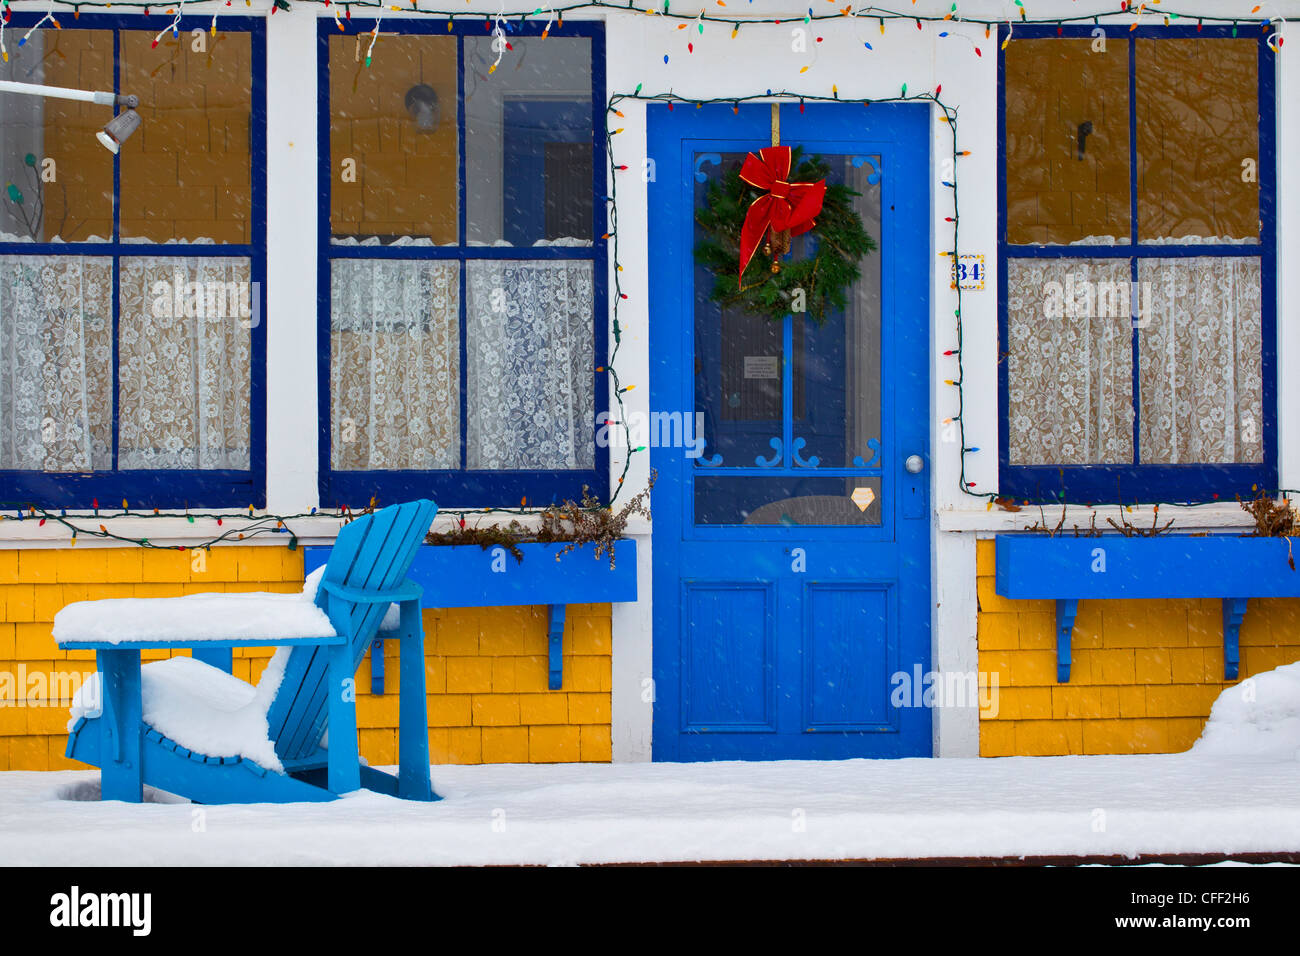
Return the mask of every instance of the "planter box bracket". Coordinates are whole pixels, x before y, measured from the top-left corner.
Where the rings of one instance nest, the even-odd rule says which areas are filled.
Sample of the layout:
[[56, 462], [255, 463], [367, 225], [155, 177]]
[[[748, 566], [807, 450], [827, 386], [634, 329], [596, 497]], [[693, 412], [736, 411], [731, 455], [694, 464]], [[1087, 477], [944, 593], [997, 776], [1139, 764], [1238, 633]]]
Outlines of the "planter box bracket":
[[1239, 650], [1239, 638], [1240, 628], [1246, 612], [1248, 598], [1223, 598], [1222, 605], [1224, 641], [1224, 668], [1225, 680], [1235, 680], [1238, 676], [1240, 655]]
[[1066, 683], [1070, 681], [1071, 661], [1071, 643], [1072, 631], [1077, 614], [1078, 599], [1056, 599], [1057, 683]]

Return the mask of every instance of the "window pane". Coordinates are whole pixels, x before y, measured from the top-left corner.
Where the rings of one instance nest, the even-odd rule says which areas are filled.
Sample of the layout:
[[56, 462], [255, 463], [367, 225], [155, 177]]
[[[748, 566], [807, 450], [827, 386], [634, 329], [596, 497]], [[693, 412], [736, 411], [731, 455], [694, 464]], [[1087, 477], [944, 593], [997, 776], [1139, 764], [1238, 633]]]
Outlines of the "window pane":
[[[850, 467], [873, 460], [881, 438], [881, 261], [879, 251], [867, 254], [859, 263], [861, 275], [848, 292], [846, 309], [828, 311], [822, 323], [798, 313], [792, 317], [790, 369], [794, 449], [802, 460], [824, 467]], [[702, 456], [709, 461], [720, 455], [722, 467], [753, 467], [756, 458], [770, 459], [783, 431], [783, 369], [786, 363], [783, 320], [747, 313], [736, 306], [713, 301], [715, 277], [706, 265], [696, 262], [694, 286], [694, 409], [707, 441]], [[829, 168], [828, 183], [846, 185], [858, 194], [852, 201], [869, 236], [881, 236], [881, 163], [879, 155], [818, 154]], [[707, 203], [709, 189], [741, 166], [745, 152], [696, 152], [693, 156], [695, 207]], [[794, 237], [791, 255], [797, 260], [814, 258], [818, 251], [808, 235]], [[696, 485], [697, 497], [708, 487], [726, 489], [725, 484]], [[697, 242], [707, 235], [697, 222], [694, 235]], [[715, 510], [705, 504], [703, 514]]]
[[107, 258], [0, 256], [0, 469], [86, 471], [111, 467], [112, 417], [112, 260]]
[[[847, 308], [829, 313], [822, 326], [800, 314], [793, 319], [796, 344], [793, 356], [792, 382], [796, 383], [793, 432], [796, 451], [802, 438], [807, 444], [799, 453], [805, 461], [816, 457], [821, 467], [850, 467], [873, 460], [881, 438], [881, 257], [879, 251], [866, 254], [859, 262], [861, 275], [848, 292]], [[869, 236], [881, 237], [881, 157], [823, 155], [832, 168], [828, 183], [843, 182], [859, 195], [852, 202]], [[794, 239], [794, 256], [806, 256], [812, 244], [808, 234]]]
[[334, 242], [388, 244], [456, 245], [458, 235], [457, 39], [453, 36], [381, 36], [369, 67], [365, 62], [369, 36], [334, 36], [330, 38], [330, 95], [331, 229]]
[[1140, 452], [1144, 464], [1263, 462], [1261, 342], [1261, 259], [1197, 257], [1141, 260], [1139, 266], [1140, 289], [1143, 301], [1139, 340], [1140, 393], [1141, 397]]
[[121, 235], [124, 241], [251, 243], [252, 214], [250, 181], [251, 41], [248, 33], [221, 32], [215, 37], [204, 35], [204, 51], [196, 52], [188, 31], [173, 39], [168, 31], [155, 49], [151, 46], [155, 34], [125, 29], [120, 34], [122, 92], [140, 97], [141, 129], [121, 147]]
[[1126, 259], [1083, 259], [1061, 260], [1013, 259], [1008, 261], [1008, 311], [1009, 451], [1011, 465], [1076, 465], [1132, 462], [1132, 338], [1130, 261]]
[[459, 265], [453, 262], [346, 260], [331, 261], [331, 467], [341, 470], [390, 469], [451, 469], [460, 467]]
[[593, 266], [587, 261], [526, 262], [474, 261], [467, 263], [467, 344], [468, 366], [467, 467], [471, 469], [592, 469], [595, 461], [593, 399]]
[[[112, 238], [113, 196], [113, 166], [111, 154], [97, 143], [95, 135], [112, 116], [111, 109], [98, 105], [30, 95], [0, 94], [0, 173], [6, 194], [0, 202], [0, 241], [106, 241]], [[7, 63], [0, 64], [0, 77], [14, 81], [100, 91], [113, 89], [113, 37], [111, 31], [65, 30], [35, 30], [23, 45], [7, 43]]]
[[[697, 421], [703, 422], [702, 436], [708, 441], [702, 455], [707, 461], [719, 456], [724, 467], [753, 466], [756, 458], [772, 456], [771, 439], [783, 434], [783, 394], [782, 371], [788, 360], [784, 347], [783, 322], [746, 312], [737, 305], [724, 305], [712, 299], [716, 275], [701, 262], [694, 263], [693, 307], [694, 335], [694, 409]], [[697, 172], [693, 185], [695, 209], [706, 204], [709, 189], [743, 164], [745, 152], [695, 152], [691, 164]], [[793, 391], [800, 412], [804, 412], [804, 363], [792, 363]], [[802, 321], [794, 326], [792, 346], [800, 354], [806, 346]], [[696, 221], [694, 229], [695, 243], [706, 237], [703, 227]]]
[[[694, 520], [697, 525], [809, 525], [832, 526], [850, 525], [877, 526], [882, 524], [881, 480], [877, 478], [819, 478], [811, 476], [734, 477], [697, 473], [694, 478]], [[859, 489], [870, 490], [869, 497], [858, 491], [863, 507], [854, 502], [852, 494]]]
[[251, 262], [245, 258], [200, 257], [182, 258], [122, 257], [119, 328], [119, 469], [249, 469], [252, 305], [258, 293], [251, 283]]
[[591, 46], [589, 38], [511, 38], [514, 50], [495, 73], [488, 70], [497, 59], [490, 36], [465, 38], [466, 75], [465, 79], [468, 242], [473, 245], [590, 245], [593, 237], [593, 160]]
[[1007, 241], [1011, 243], [1079, 243], [1109, 240], [1128, 241], [1130, 217], [1129, 160], [1129, 90], [1127, 44], [1113, 37], [1104, 50], [1093, 51], [1093, 39], [1013, 39], [1006, 49], [1006, 191]]
[[1182, 242], [1259, 241], [1258, 168], [1258, 42], [1252, 39], [1139, 39], [1136, 48], [1137, 94], [1139, 238], [1143, 241], [1175, 240]]

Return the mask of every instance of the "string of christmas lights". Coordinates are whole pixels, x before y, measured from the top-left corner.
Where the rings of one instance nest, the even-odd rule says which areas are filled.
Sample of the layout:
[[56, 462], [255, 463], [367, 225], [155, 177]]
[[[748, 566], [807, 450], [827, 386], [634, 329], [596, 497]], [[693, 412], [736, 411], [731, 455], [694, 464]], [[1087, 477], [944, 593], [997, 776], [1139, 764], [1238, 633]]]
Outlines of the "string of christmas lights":
[[[621, 93], [612, 95], [606, 109], [612, 118], [624, 119], [618, 104], [627, 100], [665, 103], [670, 106], [697, 107], [720, 104], [733, 106], [737, 110], [742, 103], [798, 102], [801, 110], [810, 102], [845, 103], [869, 106], [873, 103], [930, 102], [939, 108], [950, 133], [952, 177], [940, 184], [952, 192], [952, 214], [944, 218], [952, 227], [951, 247], [938, 253], [941, 258], [948, 259], [955, 265], [959, 260], [960, 238], [960, 209], [957, 172], [960, 161], [972, 155], [970, 150], [960, 148], [958, 136], [958, 109], [941, 100], [942, 84], [930, 92], [908, 94], [907, 83], [902, 83], [900, 95], [868, 98], [842, 98], [834, 86], [830, 96], [770, 90], [745, 96], [691, 97], [674, 92], [645, 94], [640, 83], [632, 93]], [[980, 451], [979, 447], [967, 445], [964, 415], [964, 340], [963, 291], [954, 268], [950, 288], [955, 294], [954, 324], [955, 346], [941, 354], [956, 361], [956, 378], [944, 379], [944, 384], [956, 390], [957, 412], [941, 421], [942, 426], [955, 425], [960, 449], [958, 477], [960, 491], [964, 495], [986, 501], [986, 511], [1001, 503], [1017, 506], [1071, 505], [1089, 508], [1116, 505], [1131, 511], [1134, 505], [1155, 506], [1197, 507], [1225, 503], [1218, 495], [1203, 501], [1143, 501], [1130, 504], [1100, 500], [1068, 501], [1063, 491], [1051, 493], [1045, 498], [1011, 500], [998, 491], [977, 490], [977, 483], [968, 479], [966, 456]], [[618, 174], [630, 168], [615, 158], [614, 136], [624, 131], [607, 121], [606, 145], [611, 169], [611, 215], [616, 219]], [[614, 325], [616, 344], [620, 334], [618, 312], [621, 301], [625, 300], [619, 281], [623, 270], [619, 262], [616, 230], [612, 230], [611, 258], [615, 266]], [[1300, 493], [1293, 489], [1279, 488], [1272, 492], [1273, 497], [1289, 497]]]
[[[410, 0], [410, 8], [371, 0], [331, 4], [331, 0], [300, 0], [330, 8], [341, 31], [346, 32], [352, 9], [414, 13], [447, 19], [449, 27], [456, 20], [484, 20], [487, 31], [496, 33], [512, 19], [522, 20], [545, 13], [548, 21], [541, 38], [547, 38], [553, 24], [562, 29], [564, 13], [587, 10], [605, 10], [682, 20], [679, 30], [693, 23], [702, 36], [705, 23], [727, 24], [734, 39], [742, 26], [866, 18], [877, 20], [882, 35], [887, 21], [913, 21], [919, 30], [926, 23], [970, 23], [984, 27], [986, 38], [994, 26], [1009, 25], [1003, 48], [1013, 39], [1014, 23], [1005, 19], [969, 18], [959, 16], [955, 2], [946, 14], [908, 13], [870, 7], [840, 9], [832, 13], [816, 14], [811, 7], [803, 17], [737, 17], [706, 13], [704, 8], [695, 13], [673, 12], [668, 0], [659, 8], [639, 9], [632, 3], [621, 4], [602, 0], [576, 0], [572, 4], [546, 5], [530, 12], [487, 14], [419, 7], [418, 0]], [[64, 508], [56, 511], [26, 503], [0, 503], [0, 508], [13, 508], [20, 520], [54, 521], [70, 529], [74, 546], [78, 535], [110, 539], [146, 547], [190, 549], [272, 533], [289, 533], [291, 549], [296, 547], [298, 536], [287, 527], [287, 521], [326, 516], [347, 520], [376, 506], [373, 498], [368, 508], [358, 513], [343, 505], [333, 512], [316, 510], [292, 515], [257, 514], [251, 505], [248, 512], [130, 511], [125, 500], [121, 512], [102, 517], [215, 519], [220, 526], [225, 520], [242, 519], [249, 523], [192, 546], [156, 545], [147, 538], [118, 534], [101, 523], [96, 530], [75, 524]], [[870, 103], [930, 101], [939, 108], [951, 133], [953, 176], [941, 185], [953, 191], [953, 216], [945, 217], [953, 227], [951, 249], [938, 253], [957, 262], [959, 245], [958, 161], [971, 153], [957, 148], [957, 110], [940, 100], [941, 86], [930, 92], [909, 94], [904, 82], [899, 96], [867, 98], [841, 98], [833, 85], [831, 96], [783, 91], [714, 98], [689, 98], [675, 93], [643, 94], [640, 83], [634, 92], [614, 94], [607, 103], [607, 113], [623, 119], [617, 104], [627, 100], [654, 101], [691, 106], [720, 103], [735, 105], [753, 101], [807, 102]], [[623, 267], [619, 260], [617, 190], [618, 174], [629, 167], [616, 161], [613, 138], [624, 130], [609, 121], [605, 132], [612, 191], [608, 198], [610, 230], [602, 237], [610, 242], [614, 295], [611, 325], [615, 343], [605, 365], [596, 370], [609, 374], [618, 417], [605, 425], [621, 427], [628, 452], [610, 499], [611, 507], [621, 491], [635, 454], [645, 451], [645, 446], [633, 447], [623, 394], [636, 386], [622, 384], [615, 365], [624, 332], [619, 317], [620, 304], [628, 299], [621, 282]], [[1150, 17], [1162, 17], [1165, 23], [1182, 19], [1234, 26], [1258, 22], [1266, 32], [1276, 23], [1297, 21], [1300, 17], [1270, 17], [1258, 21], [1240, 16], [1187, 14], [1166, 9], [1154, 10], [1161, 0], [1137, 4], [1122, 1], [1119, 8], [1047, 18], [1029, 18], [1022, 0], [1015, 0], [1021, 23], [1066, 25], [1130, 12], [1135, 17], [1131, 30]], [[978, 452], [980, 448], [967, 445], [964, 416], [962, 288], [955, 277], [949, 286], [956, 292], [955, 327], [956, 347], [943, 353], [957, 362], [956, 378], [944, 382], [957, 390], [957, 413], [940, 424], [957, 426], [960, 447], [959, 486], [963, 495], [986, 500], [988, 509], [1003, 499], [998, 491], [976, 491], [977, 483], [967, 480], [966, 455]], [[180, 7], [141, 2], [85, 2], [70, 0], [52, 0], [45, 18], [58, 25], [51, 12], [55, 7], [72, 8], [75, 20], [81, 9], [127, 8], [144, 10], [146, 17], [153, 8], [177, 18], [162, 33], [174, 31]], [[458, 516], [463, 527], [467, 515], [534, 516], [545, 508], [529, 507], [525, 498], [518, 508], [441, 509], [440, 514]], [[1023, 504], [1085, 504], [1066, 501], [1062, 491], [1046, 499]], [[1197, 502], [1146, 502], [1142, 504], [1192, 506], [1222, 503], [1216, 499]], [[289, 0], [272, 0], [271, 13], [290, 8]], [[8, 0], [4, 0], [0, 24], [8, 21], [11, 13]], [[1290, 489], [1278, 489], [1276, 496], [1300, 493]], [[371, 51], [378, 28], [377, 21], [371, 30]], [[980, 48], [972, 41], [974, 54], [982, 56]], [[344, 19], [338, 18], [337, 7], [344, 7]], [[1088, 501], [1087, 507], [1110, 503]], [[98, 502], [94, 502], [94, 515], [99, 516]], [[1282, 46], [1280, 36], [1274, 49]], [[1252, 16], [1262, 8], [1254, 6]]]
[[[1160, 0], [1120, 0], [1082, 12], [1049, 16], [1030, 16], [1024, 0], [1014, 0], [1017, 17], [963, 16], [956, 1], [950, 4], [948, 11], [931, 13], [847, 4], [819, 14], [811, 5], [805, 14], [766, 17], [726, 12], [726, 0], [710, 0], [719, 10], [713, 12], [707, 1], [695, 13], [672, 9], [671, 0], [652, 0], [650, 6], [639, 5], [633, 0], [580, 0], [556, 5], [548, 2], [534, 9], [491, 14], [444, 7], [422, 6], [419, 0], [398, 4], [383, 0], [295, 0], [300, 3], [344, 9], [344, 21], [351, 18], [352, 10], [417, 14], [454, 21], [485, 20], [490, 33], [497, 18], [522, 22], [530, 17], [547, 16], [548, 24], [556, 19], [562, 28], [565, 13], [593, 11], [660, 17], [683, 22], [680, 29], [695, 24], [702, 35], [705, 23], [728, 26], [733, 39], [742, 26], [772, 25], [848, 20], [878, 20], [883, 34], [886, 21], [914, 22], [919, 29], [926, 24], [967, 23], [988, 28], [1006, 24], [1047, 25], [1100, 24], [1102, 18], [1132, 16], [1131, 30], [1144, 23], [1187, 23], [1241, 26], [1257, 24], [1266, 30], [1275, 24], [1300, 21], [1300, 15], [1266, 15], [1263, 4], [1254, 4], [1248, 13], [1235, 15], [1180, 11], [1164, 6]], [[72, 10], [75, 19], [81, 11], [140, 10], [147, 16], [154, 9], [174, 16], [176, 4], [128, 0], [49, 0], [49, 9]], [[290, 0], [271, 0], [270, 13], [291, 9]], [[9, 0], [3, 0], [5, 19], [9, 14]], [[246, 7], [252, 7], [251, 0], [243, 0]], [[835, 5], [842, 0], [826, 0]]]
[[[941, 101], [942, 84], [932, 91], [908, 93], [907, 84], [902, 83], [899, 95], [867, 98], [842, 98], [834, 85], [830, 96], [784, 91], [768, 91], [742, 96], [695, 98], [671, 92], [646, 94], [641, 83], [632, 93], [619, 93], [611, 96], [607, 108], [611, 119], [606, 125], [606, 144], [611, 170], [611, 215], [616, 223], [618, 174], [627, 170], [629, 165], [616, 162], [613, 138], [624, 130], [615, 127], [614, 118], [621, 119], [625, 116], [617, 107], [624, 100], [667, 103], [672, 110], [675, 106], [698, 107], [714, 104], [732, 105], [738, 112], [739, 105], [752, 102], [781, 102], [798, 103], [802, 112], [806, 103], [817, 102], [870, 105], [874, 103], [929, 102], [938, 107], [950, 133], [952, 179], [942, 181], [942, 186], [952, 192], [952, 215], [944, 217], [952, 226], [952, 248], [939, 252], [940, 256], [958, 262], [959, 234], [958, 163], [972, 153], [959, 147], [957, 129], [958, 109]], [[994, 491], [975, 491], [976, 483], [966, 480], [966, 455], [980, 450], [966, 445], [962, 387], [963, 337], [962, 290], [954, 271], [949, 288], [956, 293], [956, 307], [954, 311], [956, 346], [943, 354], [956, 360], [958, 377], [944, 381], [957, 389], [958, 409], [956, 414], [941, 424], [956, 424], [961, 449], [959, 471], [960, 488], [964, 495], [987, 500], [989, 509], [1000, 494]], [[619, 261], [616, 230], [612, 230], [611, 257], [615, 267], [614, 329], [616, 348], [621, 332], [618, 314], [620, 303], [627, 298], [621, 291], [620, 280], [622, 269]], [[624, 476], [630, 462], [624, 464]]]
[[[347, 523], [359, 516], [371, 513], [382, 505], [373, 496], [366, 508], [356, 509], [345, 506], [288, 514], [258, 512], [252, 505], [245, 511], [131, 510], [128, 500], [123, 501], [120, 510], [101, 509], [97, 499], [93, 500], [91, 513], [70, 513], [68, 508], [51, 509], [28, 502], [0, 501], [0, 508], [14, 514], [0, 514], [0, 521], [34, 521], [40, 526], [50, 523], [62, 526], [71, 533], [71, 546], [76, 546], [78, 537], [109, 540], [159, 550], [207, 550], [220, 543], [236, 543], [268, 534], [284, 534], [289, 536], [288, 548], [295, 551], [301, 537], [312, 537], [289, 528], [289, 522], [311, 519], [336, 519]], [[160, 544], [146, 537], [123, 534], [104, 522], [122, 518], [139, 519], [182, 519], [193, 525], [200, 520], [215, 521], [220, 528], [227, 522], [242, 522], [216, 535], [186, 545]], [[557, 505], [531, 507], [523, 504], [519, 507], [439, 508], [438, 516], [456, 518], [461, 528], [465, 528], [469, 516], [487, 516], [536, 517]]]
[[[374, 499], [366, 509], [356, 512], [344, 506], [333, 512], [315, 510], [290, 515], [258, 514], [251, 504], [246, 512], [180, 511], [163, 511], [159, 509], [130, 511], [128, 500], [123, 500], [121, 511], [100, 510], [98, 499], [92, 499], [92, 515], [69, 515], [66, 508], [54, 510], [28, 503], [0, 502], [0, 508], [14, 509], [14, 518], [0, 514], [0, 520], [36, 521], [39, 527], [51, 522], [67, 528], [71, 535], [71, 545], [75, 547], [78, 537], [108, 539], [138, 546], [164, 550], [210, 549], [213, 545], [230, 541], [236, 542], [267, 534], [289, 534], [289, 550], [297, 549], [299, 536], [288, 528], [287, 521], [330, 516], [349, 522], [354, 517], [374, 510]], [[76, 522], [98, 519], [124, 518], [184, 519], [192, 524], [199, 520], [215, 520], [220, 527], [227, 521], [242, 521], [247, 522], [198, 543], [189, 545], [159, 545], [148, 538], [120, 534], [101, 521], [94, 528]]]

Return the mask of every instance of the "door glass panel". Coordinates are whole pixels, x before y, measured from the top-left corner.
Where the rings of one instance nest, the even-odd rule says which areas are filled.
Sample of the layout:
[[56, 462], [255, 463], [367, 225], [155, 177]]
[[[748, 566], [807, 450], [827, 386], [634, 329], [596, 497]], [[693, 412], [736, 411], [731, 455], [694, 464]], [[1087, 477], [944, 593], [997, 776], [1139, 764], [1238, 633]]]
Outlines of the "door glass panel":
[[[695, 411], [704, 424], [705, 447], [702, 459], [731, 467], [753, 467], [759, 459], [769, 459], [774, 453], [770, 440], [782, 434], [783, 324], [767, 317], [749, 314], [734, 306], [723, 306], [711, 299], [716, 279], [709, 269], [697, 263], [694, 273], [695, 334], [694, 339]], [[746, 153], [703, 153], [695, 154], [694, 206], [699, 209], [706, 203], [709, 186], [742, 166]], [[695, 239], [699, 241], [705, 235], [697, 223]]]
[[877, 478], [814, 477], [810, 474], [749, 477], [703, 474], [695, 474], [695, 523], [713, 525], [781, 525], [792, 527], [804, 525], [827, 526], [852, 525], [877, 526], [882, 523], [881, 480]]
[[[881, 439], [881, 311], [880, 252], [878, 248], [859, 261], [860, 277], [848, 291], [845, 309], [829, 311], [820, 326], [810, 317], [794, 316], [793, 381], [793, 457], [796, 465], [844, 468], [871, 466]], [[831, 165], [830, 183], [842, 182], [860, 194], [853, 201], [867, 234], [878, 242], [881, 231], [881, 159], [876, 155], [826, 157]], [[809, 257], [817, 255], [816, 242], [807, 234], [794, 240], [794, 254]]]
[[[695, 520], [697, 524], [820, 525], [877, 525], [881, 524], [882, 346], [881, 254], [878, 248], [859, 261], [860, 277], [847, 291], [844, 308], [828, 307], [821, 322], [801, 310], [779, 320], [713, 301], [716, 275], [698, 263], [694, 272], [694, 365], [696, 421], [703, 421], [704, 449], [695, 466]], [[852, 201], [867, 233], [878, 243], [882, 232], [880, 155], [819, 154], [829, 166], [828, 184], [844, 184], [859, 194]], [[709, 186], [740, 167], [747, 153], [698, 153], [693, 158], [695, 208], [707, 203]], [[793, 238], [790, 261], [817, 257], [819, 241], [808, 235]], [[772, 475], [724, 475], [729, 468], [771, 468]], [[861, 470], [861, 476], [817, 476], [814, 469]], [[697, 224], [696, 241], [704, 236]]]

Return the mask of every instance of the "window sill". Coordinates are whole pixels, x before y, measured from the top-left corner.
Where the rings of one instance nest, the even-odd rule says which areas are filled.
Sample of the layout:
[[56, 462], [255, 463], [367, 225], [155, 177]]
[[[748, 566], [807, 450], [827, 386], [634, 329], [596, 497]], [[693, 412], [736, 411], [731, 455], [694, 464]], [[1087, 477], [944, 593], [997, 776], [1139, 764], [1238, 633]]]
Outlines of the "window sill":
[[[1018, 512], [1003, 511], [996, 506], [988, 511], [982, 503], [973, 508], [943, 509], [938, 512], [939, 531], [992, 534], [997, 532], [1024, 531], [1037, 524], [1054, 528], [1062, 515], [1061, 506], [1024, 507]], [[1192, 507], [1168, 505], [1160, 506], [1160, 525], [1174, 519], [1173, 532], [1180, 532], [1213, 529], [1247, 529], [1253, 527], [1255, 521], [1233, 501]], [[1115, 505], [1098, 505], [1094, 509], [1072, 504], [1066, 508], [1063, 532], [1066, 537], [1073, 537], [1073, 526], [1086, 527], [1092, 514], [1096, 513], [1098, 527], [1108, 533], [1114, 530], [1105, 522], [1109, 516], [1118, 522], [1122, 509]], [[1147, 505], [1139, 505], [1123, 513], [1129, 522], [1138, 525], [1149, 525], [1153, 518], [1153, 508]]]
[[[289, 532], [264, 533], [239, 541], [236, 536], [242, 529], [258, 527], [257, 518], [227, 517], [219, 527], [214, 519], [196, 518], [192, 523], [183, 518], [108, 517], [69, 512], [68, 519], [86, 532], [79, 535], [76, 547], [132, 547], [131, 543], [91, 536], [101, 523], [112, 533], [131, 538], [148, 538], [151, 543], [172, 548], [192, 547], [226, 533], [235, 532], [220, 545], [287, 546], [292, 535], [297, 537], [299, 546], [332, 545], [344, 520], [331, 514], [293, 519], [287, 523]], [[42, 527], [38, 518], [17, 519], [6, 515], [0, 522], [0, 549], [28, 546], [58, 548], [70, 547], [70, 531], [64, 526], [48, 519]], [[466, 519], [484, 528], [516, 521], [526, 527], [536, 527], [541, 519], [530, 516], [488, 514]], [[626, 537], [649, 537], [651, 528], [650, 521], [638, 518], [628, 521]], [[449, 514], [435, 517], [433, 530], [450, 531], [460, 521], [458, 516]]]

